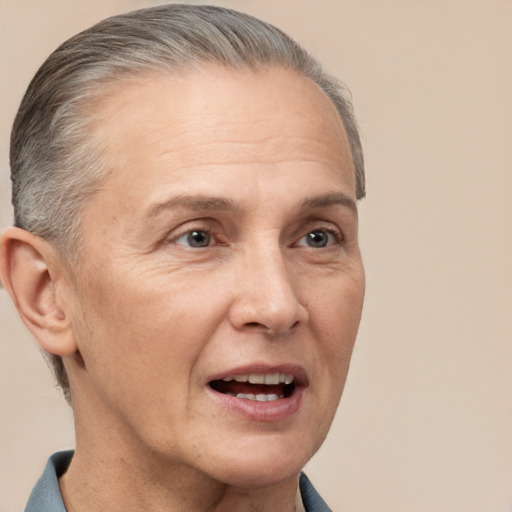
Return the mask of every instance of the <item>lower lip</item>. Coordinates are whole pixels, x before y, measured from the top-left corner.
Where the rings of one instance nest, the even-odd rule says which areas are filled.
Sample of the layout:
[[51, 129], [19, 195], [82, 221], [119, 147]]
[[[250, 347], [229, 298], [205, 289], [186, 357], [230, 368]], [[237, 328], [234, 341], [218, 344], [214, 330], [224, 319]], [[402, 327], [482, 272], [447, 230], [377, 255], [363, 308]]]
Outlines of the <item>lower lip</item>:
[[291, 396], [267, 402], [239, 398], [218, 392], [207, 386], [208, 391], [214, 400], [224, 408], [253, 421], [268, 422], [275, 422], [287, 419], [297, 413], [300, 408], [305, 388], [300, 386], [294, 390]]

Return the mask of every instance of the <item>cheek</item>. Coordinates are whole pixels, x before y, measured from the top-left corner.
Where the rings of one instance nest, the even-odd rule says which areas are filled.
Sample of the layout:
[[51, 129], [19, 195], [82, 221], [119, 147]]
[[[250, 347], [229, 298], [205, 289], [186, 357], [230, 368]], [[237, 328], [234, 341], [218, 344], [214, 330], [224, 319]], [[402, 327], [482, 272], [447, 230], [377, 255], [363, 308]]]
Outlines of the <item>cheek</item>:
[[334, 380], [344, 382], [346, 376], [361, 317], [364, 295], [364, 275], [362, 270], [354, 275], [341, 275], [339, 279], [332, 280], [322, 296], [316, 303], [315, 308], [311, 315], [311, 324], [320, 345], [320, 349], [324, 367]]
[[85, 363], [89, 365], [91, 377], [101, 380], [130, 385], [134, 375], [144, 375], [144, 379], [158, 385], [161, 380], [169, 380], [169, 375], [182, 374], [182, 379], [172, 379], [185, 385], [189, 379], [188, 375], [219, 322], [221, 302], [205, 280], [181, 278], [167, 275], [152, 276], [139, 274], [137, 278], [121, 276], [114, 280], [112, 272], [109, 278], [88, 282], [81, 292], [82, 320], [79, 330], [79, 344]]

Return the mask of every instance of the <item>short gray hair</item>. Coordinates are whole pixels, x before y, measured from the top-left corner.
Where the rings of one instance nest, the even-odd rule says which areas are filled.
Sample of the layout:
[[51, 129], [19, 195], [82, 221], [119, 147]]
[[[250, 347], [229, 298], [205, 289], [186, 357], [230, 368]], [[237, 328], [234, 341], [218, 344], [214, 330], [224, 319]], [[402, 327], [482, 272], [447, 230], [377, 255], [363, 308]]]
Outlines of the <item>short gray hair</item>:
[[[53, 242], [66, 257], [76, 260], [79, 249], [80, 212], [85, 202], [98, 188], [105, 173], [105, 166], [101, 153], [88, 136], [95, 119], [88, 110], [106, 87], [127, 77], [142, 75], [152, 72], [174, 72], [178, 69], [198, 67], [204, 64], [216, 64], [236, 69], [259, 69], [270, 66], [278, 66], [298, 72], [314, 81], [330, 99], [338, 111], [347, 134], [354, 166], [357, 198], [365, 197], [365, 179], [362, 147], [348, 91], [337, 79], [325, 73], [318, 61], [287, 35], [271, 25], [246, 14], [220, 7], [197, 5], [171, 4], [140, 10], [106, 19], [66, 41], [49, 56], [33, 78], [21, 103], [12, 131], [10, 161], [15, 225]], [[47, 358], [66, 397], [70, 402], [69, 383], [61, 358], [47, 353]]]

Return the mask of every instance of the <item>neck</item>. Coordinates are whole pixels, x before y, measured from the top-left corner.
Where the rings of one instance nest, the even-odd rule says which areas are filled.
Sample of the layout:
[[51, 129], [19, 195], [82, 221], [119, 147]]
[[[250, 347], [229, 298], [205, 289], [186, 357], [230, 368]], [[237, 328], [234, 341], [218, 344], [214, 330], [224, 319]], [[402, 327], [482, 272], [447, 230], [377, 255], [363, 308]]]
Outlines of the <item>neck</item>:
[[59, 484], [67, 512], [81, 512], [99, 510], [144, 510], [172, 512], [231, 512], [235, 510], [257, 512], [294, 512], [298, 485], [298, 474], [293, 475], [273, 486], [259, 487], [256, 483], [243, 487], [220, 481], [213, 476], [199, 472], [194, 468], [144, 448], [143, 443], [134, 443], [133, 438], [117, 425], [94, 422], [81, 422], [82, 417], [90, 416], [75, 410], [76, 435], [77, 439], [75, 454], [68, 470], [59, 480]]
[[256, 489], [244, 489], [222, 483], [201, 475], [193, 477], [189, 472], [172, 469], [163, 476], [159, 469], [154, 479], [155, 472], [134, 474], [134, 467], [125, 458], [110, 462], [109, 457], [99, 457], [93, 464], [78, 448], [68, 471], [60, 478], [59, 484], [67, 512], [81, 512], [99, 510], [150, 510], [156, 512], [181, 512], [185, 510], [192, 512], [231, 512], [235, 510], [257, 512], [272, 512], [276, 510], [291, 512], [295, 510], [298, 485], [298, 477], [292, 478], [276, 486]]

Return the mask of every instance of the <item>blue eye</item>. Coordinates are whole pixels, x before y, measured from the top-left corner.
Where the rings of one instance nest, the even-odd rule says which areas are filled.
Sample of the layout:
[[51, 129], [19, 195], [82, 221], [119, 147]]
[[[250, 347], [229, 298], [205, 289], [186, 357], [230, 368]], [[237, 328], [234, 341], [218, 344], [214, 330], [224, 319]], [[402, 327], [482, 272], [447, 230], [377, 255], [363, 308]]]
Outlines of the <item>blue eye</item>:
[[309, 232], [301, 239], [298, 245], [311, 247], [312, 248], [323, 248], [332, 245], [337, 242], [335, 235], [331, 232], [324, 229], [318, 229]]
[[208, 247], [211, 243], [211, 235], [208, 231], [202, 230], [192, 230], [183, 234], [176, 239], [175, 242], [180, 245], [184, 245], [195, 248], [201, 248]]

